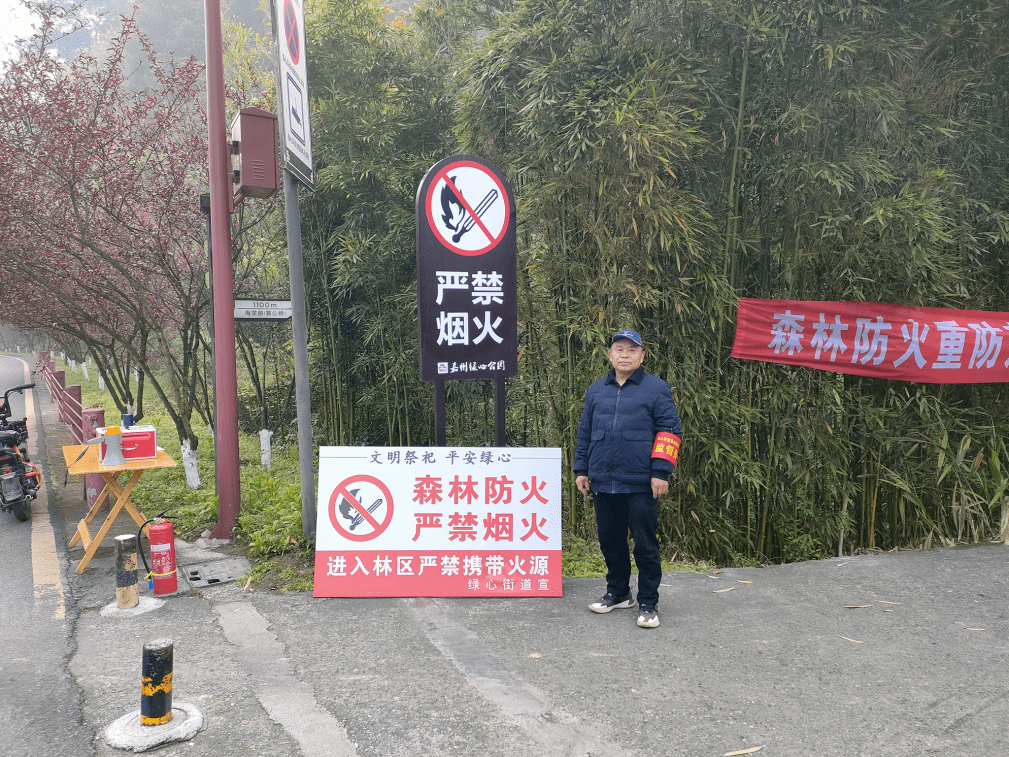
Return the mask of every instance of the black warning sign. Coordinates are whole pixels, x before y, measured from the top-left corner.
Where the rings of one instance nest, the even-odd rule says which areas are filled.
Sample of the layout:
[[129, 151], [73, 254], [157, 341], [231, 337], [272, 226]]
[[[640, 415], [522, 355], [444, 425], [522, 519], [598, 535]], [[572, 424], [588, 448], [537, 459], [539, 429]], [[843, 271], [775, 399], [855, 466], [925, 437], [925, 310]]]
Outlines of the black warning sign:
[[494, 165], [476, 156], [458, 155], [443, 160], [430, 169], [421, 184], [417, 196], [418, 289], [420, 324], [421, 379], [428, 381], [505, 377], [517, 374], [516, 272], [516, 223], [514, 198], [507, 180]]

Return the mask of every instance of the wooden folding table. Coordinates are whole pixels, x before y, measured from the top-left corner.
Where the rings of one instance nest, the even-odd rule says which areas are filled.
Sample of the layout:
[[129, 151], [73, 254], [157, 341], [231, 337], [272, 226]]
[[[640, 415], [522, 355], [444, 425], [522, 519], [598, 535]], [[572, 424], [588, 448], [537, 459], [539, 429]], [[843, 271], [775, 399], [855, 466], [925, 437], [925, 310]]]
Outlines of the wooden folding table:
[[[164, 450], [158, 449], [156, 458], [128, 459], [124, 465], [102, 465], [98, 460], [98, 444], [86, 445], [69, 445], [62, 448], [68, 473], [72, 475], [99, 474], [105, 482], [105, 487], [85, 517], [79, 523], [76, 534], [69, 543], [71, 547], [81, 541], [86, 551], [75, 571], [79, 574], [83, 572], [107, 534], [121, 510], [125, 509], [140, 528], [147, 519], [136, 507], [130, 499], [131, 493], [144, 471], [153, 469], [174, 467], [178, 464]], [[97, 534], [93, 538], [87, 528], [110, 493], [115, 494], [116, 499]], [[132, 473], [124, 487], [118, 480], [120, 474], [126, 471]]]

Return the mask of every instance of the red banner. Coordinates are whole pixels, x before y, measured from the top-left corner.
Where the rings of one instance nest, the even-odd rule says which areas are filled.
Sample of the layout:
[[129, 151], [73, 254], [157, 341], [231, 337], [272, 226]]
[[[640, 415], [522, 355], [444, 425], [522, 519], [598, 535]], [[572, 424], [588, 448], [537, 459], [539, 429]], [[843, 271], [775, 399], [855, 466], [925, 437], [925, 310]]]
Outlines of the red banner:
[[1009, 336], [1009, 313], [901, 306], [889, 304], [811, 301], [768, 300], [740, 298], [732, 357], [822, 369], [842, 373], [928, 383], [984, 383], [1009, 381], [1009, 344], [1003, 352], [1003, 336]]

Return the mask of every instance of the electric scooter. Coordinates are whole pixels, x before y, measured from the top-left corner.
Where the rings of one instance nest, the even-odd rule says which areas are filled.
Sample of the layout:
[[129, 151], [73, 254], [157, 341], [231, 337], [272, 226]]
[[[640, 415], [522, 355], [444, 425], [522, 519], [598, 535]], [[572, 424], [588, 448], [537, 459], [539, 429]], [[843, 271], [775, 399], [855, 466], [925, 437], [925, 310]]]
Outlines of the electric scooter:
[[4, 393], [0, 408], [0, 510], [13, 512], [19, 521], [27, 520], [30, 513], [30, 502], [36, 498], [41, 482], [41, 474], [37, 466], [28, 461], [26, 445], [28, 439], [27, 418], [17, 421], [10, 421], [11, 411], [9, 401], [10, 394], [34, 387], [35, 383], [12, 388]]

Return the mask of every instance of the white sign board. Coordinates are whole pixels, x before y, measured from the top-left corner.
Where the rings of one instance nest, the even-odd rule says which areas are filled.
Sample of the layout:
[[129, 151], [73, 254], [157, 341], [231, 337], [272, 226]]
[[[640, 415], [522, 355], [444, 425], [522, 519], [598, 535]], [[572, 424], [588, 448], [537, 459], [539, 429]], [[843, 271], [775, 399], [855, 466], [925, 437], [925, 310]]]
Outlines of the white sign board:
[[280, 321], [289, 320], [292, 315], [292, 306], [290, 300], [235, 300], [234, 311], [234, 319], [239, 320], [259, 320]]
[[314, 596], [334, 597], [562, 596], [561, 452], [560, 448], [320, 447], [320, 458]]
[[314, 185], [313, 159], [312, 154], [306, 56], [306, 44], [303, 0], [271, 0], [274, 36], [279, 50], [279, 60], [277, 88], [281, 143], [281, 155], [283, 167], [297, 177], [300, 182], [310, 187]]

